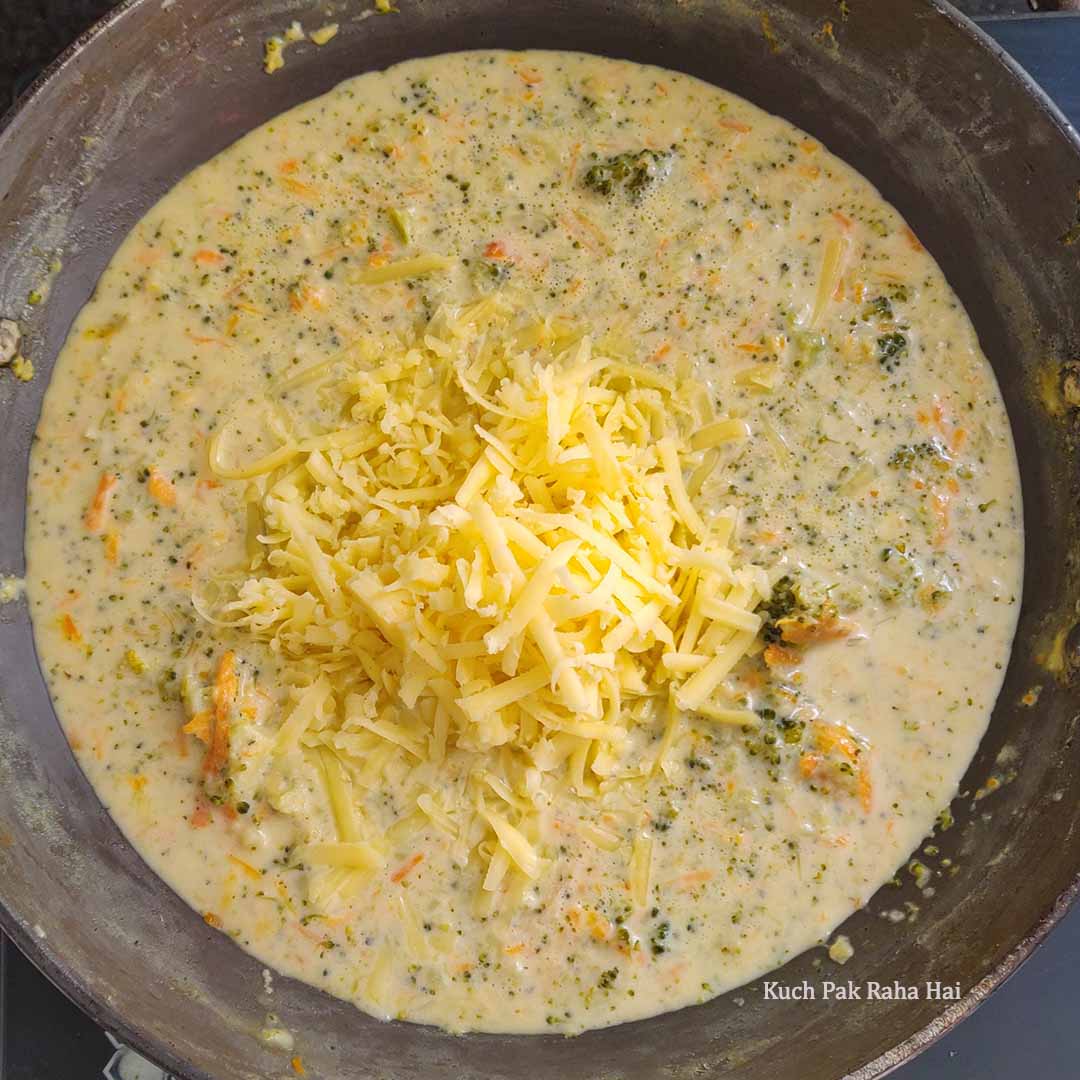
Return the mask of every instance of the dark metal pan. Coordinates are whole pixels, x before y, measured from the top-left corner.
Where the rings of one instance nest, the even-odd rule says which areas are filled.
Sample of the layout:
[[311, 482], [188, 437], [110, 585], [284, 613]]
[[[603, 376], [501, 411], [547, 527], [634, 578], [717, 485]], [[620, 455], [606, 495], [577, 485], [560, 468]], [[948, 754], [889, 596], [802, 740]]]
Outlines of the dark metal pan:
[[[63, 740], [40, 675], [24, 604], [0, 607], [0, 897], [4, 927], [54, 981], [94, 1017], [176, 1073], [195, 1079], [287, 1075], [290, 1055], [259, 1040], [270, 1011], [291, 1031], [310, 1076], [392, 1080], [449, 1075], [465, 1078], [718, 1077], [818, 1080], [881, 1075], [953, 1025], [1020, 964], [1075, 895], [1080, 864], [1080, 692], [1071, 684], [1080, 638], [1074, 627], [1080, 595], [1077, 421], [1067, 369], [1080, 350], [1080, 202], [1080, 142], [1048, 100], [973, 26], [934, 0], [852, 0], [848, 16], [833, 0], [516, 0], [401, 0], [401, 14], [358, 19], [361, 0], [334, 3], [343, 31], [323, 50], [293, 48], [284, 71], [269, 79], [260, 70], [261, 41], [297, 16], [321, 20], [325, 5], [245, 0], [131, 0], [72, 48], [36, 85], [0, 134], [0, 312], [22, 316], [39, 376], [29, 386], [0, 379], [0, 570], [21, 572], [28, 448], [45, 384], [68, 327], [124, 233], [175, 180], [249, 128], [352, 75], [417, 55], [480, 47], [580, 49], [656, 63], [704, 77], [800, 124], [875, 182], [927, 243], [970, 313], [1004, 390], [1022, 464], [1028, 536], [1026, 592], [1015, 651], [991, 728], [953, 808], [958, 822], [936, 842], [957, 869], [941, 875], [929, 903], [908, 884], [884, 890], [845, 927], [857, 950], [843, 978], [958, 983], [965, 997], [947, 1009], [939, 1001], [769, 1002], [759, 981], [706, 1005], [573, 1039], [452, 1036], [414, 1025], [380, 1023], [306, 986], [279, 978], [272, 1000], [262, 991], [261, 965], [210, 928], [147, 869], [101, 807]], [[28, 309], [24, 298], [57, 248], [64, 262], [46, 305]], [[822, 978], [810, 954], [783, 969], [786, 981]], [[918, 918], [895, 926], [881, 914], [918, 901]], [[971, 794], [993, 773], [1009, 781], [977, 803]], [[1034, 708], [1019, 701], [1035, 684], [1043, 688]], [[1006, 774], [999, 755], [1006, 746], [1014, 757]], [[839, 46], [820, 31], [829, 19]]]

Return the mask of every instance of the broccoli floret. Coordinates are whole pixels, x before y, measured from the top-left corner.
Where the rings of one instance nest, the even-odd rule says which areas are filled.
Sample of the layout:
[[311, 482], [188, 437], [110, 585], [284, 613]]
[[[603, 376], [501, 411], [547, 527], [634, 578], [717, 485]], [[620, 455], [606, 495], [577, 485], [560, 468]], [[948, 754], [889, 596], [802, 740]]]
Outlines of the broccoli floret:
[[639, 201], [656, 183], [665, 179], [670, 173], [674, 152], [643, 149], [613, 156], [591, 166], [585, 173], [583, 179], [584, 186], [604, 197], [610, 197], [621, 190], [634, 201]]
[[485, 291], [502, 286], [510, 279], [512, 271], [512, 264], [506, 260], [493, 260], [483, 259], [476, 262], [473, 269], [473, 279], [479, 291]]
[[889, 320], [893, 319], [893, 310], [891, 300], [886, 296], [879, 296], [865, 304], [862, 313], [863, 319], [870, 320], [875, 318]]
[[879, 362], [887, 372], [892, 373], [898, 368], [902, 357], [907, 352], [908, 342], [907, 337], [899, 332], [893, 332], [877, 338], [878, 358]]
[[777, 625], [779, 620], [807, 613], [808, 608], [792, 575], [783, 575], [774, 585], [770, 598], [759, 610], [765, 614], [765, 619], [761, 633], [762, 639], [768, 643], [775, 643], [781, 641], [781, 632]]
[[652, 935], [650, 941], [651, 949], [653, 956], [658, 956], [663, 954], [668, 951], [669, 945], [669, 939], [671, 927], [669, 921], [664, 921], [657, 926]]
[[802, 740], [805, 729], [805, 721], [786, 718], [779, 721], [778, 725], [780, 729], [784, 743], [790, 745], [794, 745], [799, 744]]
[[945, 451], [941, 444], [934, 439], [916, 444], [901, 445], [892, 453], [887, 463], [889, 467], [899, 469], [911, 469], [921, 462], [929, 462], [946, 459]]

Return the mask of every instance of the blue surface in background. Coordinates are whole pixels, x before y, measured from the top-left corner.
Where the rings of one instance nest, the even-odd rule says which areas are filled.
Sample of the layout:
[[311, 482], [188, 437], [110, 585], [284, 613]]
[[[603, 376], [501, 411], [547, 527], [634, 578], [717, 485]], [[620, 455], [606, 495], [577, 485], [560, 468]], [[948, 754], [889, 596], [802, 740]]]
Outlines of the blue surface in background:
[[[978, 20], [980, 27], [991, 35], [1024, 67], [1030, 72], [1070, 119], [1074, 127], [1080, 128], [1080, 14], [1046, 13], [1036, 17], [1024, 18], [1003, 17]], [[1080, 1077], [1079, 1063], [1074, 1076]]]
[[[903, 1080], [1080, 1080], [1080, 905], [1072, 910], [1021, 969], [969, 1018], [915, 1060], [892, 1075]], [[979, 20], [979, 25], [989, 33], [1027, 69], [1059, 105], [1076, 128], [1080, 129], [1080, 15], [1042, 15], [1035, 17]]]

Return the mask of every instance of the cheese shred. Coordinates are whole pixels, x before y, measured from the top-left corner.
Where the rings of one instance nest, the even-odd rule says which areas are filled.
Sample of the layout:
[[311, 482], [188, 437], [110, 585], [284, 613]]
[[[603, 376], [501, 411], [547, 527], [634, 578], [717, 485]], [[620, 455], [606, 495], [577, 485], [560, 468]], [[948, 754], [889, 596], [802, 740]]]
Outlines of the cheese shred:
[[[531, 320], [498, 293], [463, 308], [441, 308], [414, 341], [365, 342], [305, 378], [336, 419], [323, 430], [294, 437], [249, 466], [230, 466], [219, 438], [210, 445], [210, 469], [224, 480], [245, 480], [249, 565], [215, 615], [270, 646], [296, 688], [284, 716], [266, 716], [265, 756], [273, 762], [310, 759], [325, 791], [327, 829], [303, 849], [309, 864], [325, 868], [324, 893], [382, 866], [384, 838], [367, 835], [360, 803], [391, 771], [419, 823], [438, 830], [460, 863], [479, 862], [482, 893], [520, 897], [547, 865], [545, 826], [554, 800], [567, 790], [602, 807], [606, 791], [661, 767], [684, 714], [696, 711], [713, 724], [754, 724], [756, 717], [723, 697], [721, 683], [754, 644], [761, 619], [753, 612], [769, 592], [766, 575], [736, 558], [736, 512], [694, 505], [701, 470], [717, 466], [717, 447], [747, 437], [745, 423], [713, 414], [700, 388], [611, 356], [567, 325]], [[630, 843], [629, 884], [637, 904], [648, 898], [652, 840], [602, 829], [594, 820], [582, 834], [604, 847]], [[424, 255], [356, 276], [367, 285], [446, 268], [446, 259]], [[439, 784], [451, 760], [465, 783]], [[634, 729], [652, 726], [655, 739], [631, 739]], [[250, 749], [243, 768], [257, 774]]]

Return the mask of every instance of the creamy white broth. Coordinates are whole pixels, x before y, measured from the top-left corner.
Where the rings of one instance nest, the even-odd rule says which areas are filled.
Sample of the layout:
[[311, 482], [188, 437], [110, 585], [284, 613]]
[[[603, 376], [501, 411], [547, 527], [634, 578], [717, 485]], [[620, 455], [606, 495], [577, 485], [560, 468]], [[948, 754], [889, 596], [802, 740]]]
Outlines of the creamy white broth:
[[[351, 1000], [369, 1012], [467, 1030], [573, 1032], [678, 1008], [729, 990], [822, 940], [898, 869], [946, 808], [983, 732], [1001, 682], [1021, 593], [1022, 527], [1018, 474], [1006, 413], [969, 321], [932, 259], [874, 187], [801, 131], [734, 96], [674, 72], [578, 54], [486, 52], [423, 59], [359, 78], [264, 125], [184, 179], [136, 227], [111, 262], [58, 359], [31, 460], [27, 580], [42, 665], [67, 736], [100, 797], [149, 864], [195, 908], [270, 966]], [[231, 816], [201, 802], [201, 748], [182, 728], [177, 669], [193, 655], [233, 649], [257, 670], [273, 723], [284, 702], [282, 659], [249, 635], [206, 622], [192, 606], [245, 551], [244, 482], [220, 482], [207, 467], [207, 441], [226, 421], [237, 459], [258, 458], [277, 444], [259, 418], [270, 381], [321, 361], [367, 333], [413, 332], [439, 308], [499, 289], [513, 290], [538, 308], [630, 341], [639, 360], [667, 371], [686, 363], [727, 411], [747, 420], [751, 438], [728, 451], [703, 499], [740, 507], [739, 543], [746, 559], [826, 593], [856, 633], [807, 649], [795, 675], [747, 661], [732, 680], [764, 718], [752, 731], [685, 718], [662, 772], [628, 803], [619, 848], [605, 852], [571, 827], [580, 811], [572, 795], [544, 825], [549, 867], [518, 903], [477, 915], [480, 868], [455, 866], [444, 835], [429, 826], [391, 831], [409, 812], [392, 785], [367, 797], [365, 813], [387, 836], [388, 860], [340, 910], [312, 909], [302, 873], [287, 866], [301, 818], [327, 814], [301, 791], [282, 813], [269, 799]], [[815, 720], [841, 725], [862, 741], [871, 789], [858, 796], [802, 773]], [[458, 260], [448, 272], [368, 289], [348, 282], [356, 267], [436, 251]], [[591, 167], [647, 147], [663, 163], [639, 198], [618, 183], [609, 195], [583, 182]], [[627, 845], [642, 813], [654, 846], [649, 903], [626, 901]], [[120, 479], [108, 496], [108, 527], [90, 532], [85, 521], [103, 471]], [[822, 304], [818, 295], [827, 245], [843, 241], [839, 283]], [[626, 755], [647, 755], [662, 732], [637, 728]], [[401, 918], [402, 895], [423, 945], [410, 945]], [[771, 388], [744, 381], [756, 364]]]

